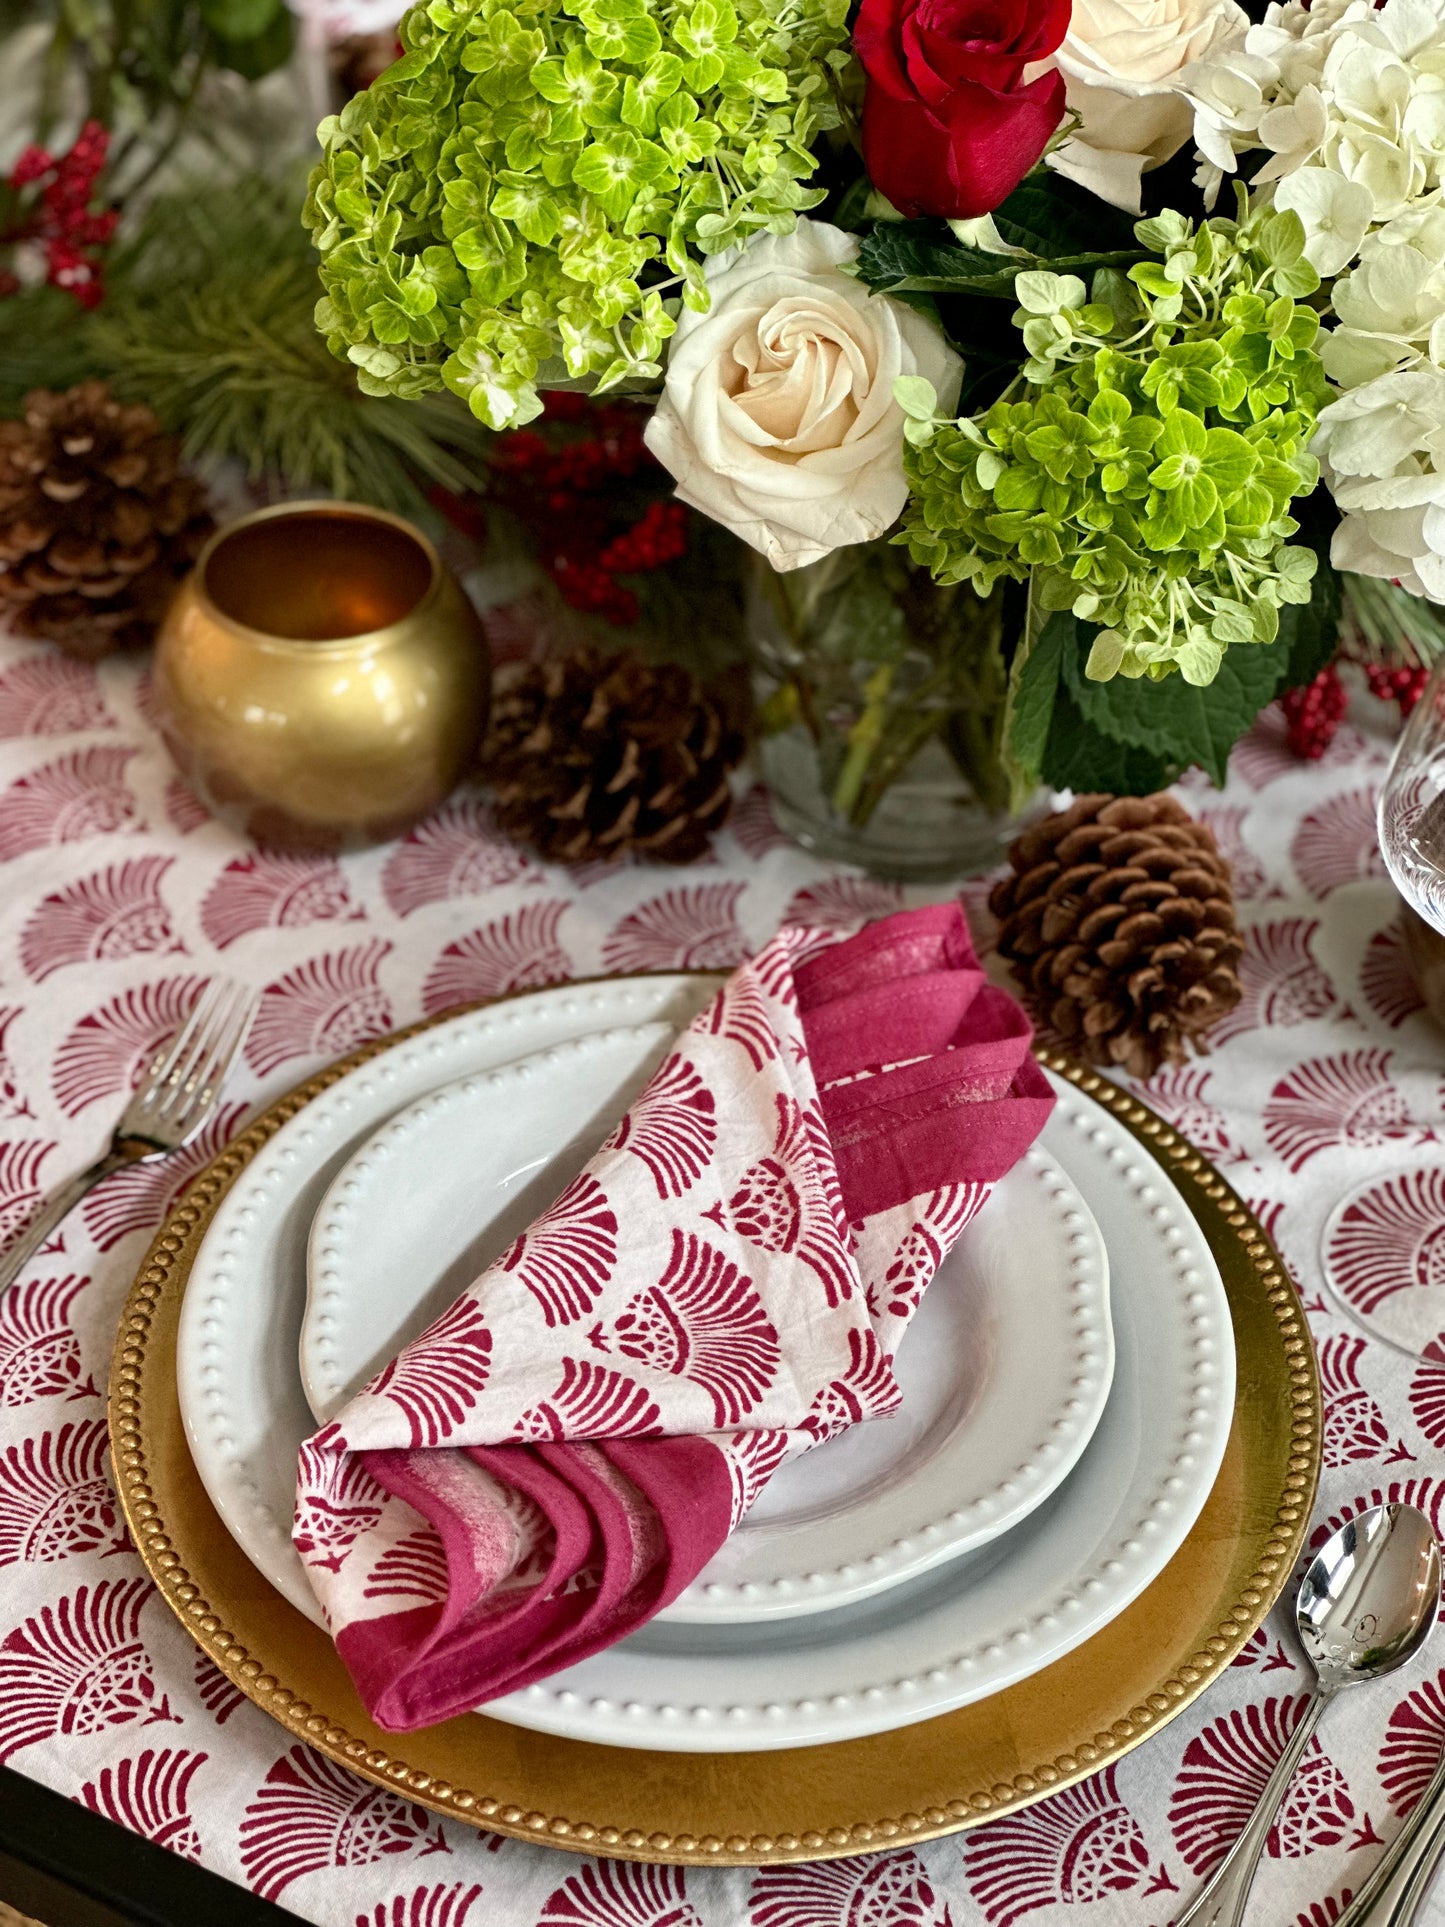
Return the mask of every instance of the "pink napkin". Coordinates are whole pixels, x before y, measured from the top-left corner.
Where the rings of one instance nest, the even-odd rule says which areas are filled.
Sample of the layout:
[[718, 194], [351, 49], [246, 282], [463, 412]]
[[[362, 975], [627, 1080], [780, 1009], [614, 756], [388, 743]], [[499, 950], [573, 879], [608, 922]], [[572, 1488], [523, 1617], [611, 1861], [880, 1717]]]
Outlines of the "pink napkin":
[[672, 1601], [706, 1565], [782, 1460], [898, 1404], [892, 1359], [922, 1292], [959, 1233], [1042, 1128], [1053, 1101], [1019, 1006], [983, 979], [957, 905], [891, 915], [852, 937], [788, 927], [733, 975], [687, 1030], [602, 1149], [548, 1210], [419, 1337], [301, 1449], [293, 1536], [343, 1659], [376, 1723], [400, 1731], [442, 1720], [584, 1658], [632, 1631]]

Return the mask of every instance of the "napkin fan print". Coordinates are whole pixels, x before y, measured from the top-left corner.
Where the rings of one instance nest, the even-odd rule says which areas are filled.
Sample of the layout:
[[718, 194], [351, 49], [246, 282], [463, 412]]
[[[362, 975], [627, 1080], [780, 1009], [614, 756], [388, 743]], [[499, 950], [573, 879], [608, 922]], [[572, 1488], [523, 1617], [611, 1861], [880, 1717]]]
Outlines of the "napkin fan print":
[[1017, 1004], [982, 979], [958, 905], [892, 915], [848, 939], [828, 928], [785, 927], [689, 1027], [592, 1161], [533, 1226], [301, 1450], [294, 1538], [341, 1653], [378, 1723], [403, 1730], [466, 1710], [598, 1651], [668, 1605], [707, 1563], [782, 1460], [898, 1404], [892, 1359], [925, 1285], [967, 1223], [1042, 1127], [1054, 1100]]

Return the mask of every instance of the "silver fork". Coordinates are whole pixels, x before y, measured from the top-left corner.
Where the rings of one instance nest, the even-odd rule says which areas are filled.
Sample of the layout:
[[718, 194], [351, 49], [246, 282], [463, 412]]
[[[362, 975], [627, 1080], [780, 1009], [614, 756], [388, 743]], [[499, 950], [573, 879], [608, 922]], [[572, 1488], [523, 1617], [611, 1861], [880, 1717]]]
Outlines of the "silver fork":
[[106, 1155], [54, 1192], [15, 1244], [0, 1257], [0, 1290], [12, 1282], [58, 1224], [92, 1188], [126, 1165], [167, 1155], [183, 1146], [209, 1119], [246, 1036], [255, 1007], [253, 992], [219, 979], [208, 984], [177, 1035], [158, 1049], [142, 1085], [134, 1094], [114, 1132]]

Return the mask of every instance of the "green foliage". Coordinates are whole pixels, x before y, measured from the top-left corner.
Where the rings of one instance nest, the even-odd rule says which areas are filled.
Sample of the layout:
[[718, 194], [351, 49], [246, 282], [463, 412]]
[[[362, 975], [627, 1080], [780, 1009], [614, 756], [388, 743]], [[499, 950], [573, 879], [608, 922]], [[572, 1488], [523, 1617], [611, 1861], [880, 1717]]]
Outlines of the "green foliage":
[[314, 175], [306, 214], [321, 254], [325, 292], [316, 320], [335, 353], [354, 362], [367, 393], [415, 397], [446, 385], [491, 427], [515, 426], [538, 413], [537, 377], [586, 379], [598, 391], [660, 375], [662, 347], [675, 328], [675, 290], [696, 310], [708, 305], [701, 259], [764, 230], [784, 232], [823, 195], [804, 186], [817, 165], [809, 143], [838, 119], [833, 89], [846, 37], [844, 0], [584, 0], [428, 0], [402, 21], [403, 58], [319, 130], [326, 156]]
[[1314, 578], [1309, 602], [1282, 610], [1278, 648], [1230, 650], [1212, 684], [1200, 689], [1175, 676], [1164, 682], [1089, 679], [1086, 669], [1097, 632], [1065, 609], [1049, 615], [1033, 644], [1016, 652], [1005, 743], [1016, 794], [1026, 794], [1041, 781], [1060, 788], [1146, 794], [1165, 786], [1191, 766], [1202, 767], [1215, 783], [1223, 783], [1229, 751], [1262, 708], [1286, 687], [1308, 682], [1336, 649], [1340, 620], [1340, 577], [1323, 561]]
[[315, 489], [406, 511], [420, 506], [419, 478], [459, 490], [475, 484], [484, 432], [451, 396], [434, 396], [419, 405], [361, 395], [352, 368], [333, 359], [313, 327], [316, 258], [295, 218], [296, 192], [260, 178], [242, 179], [225, 188], [163, 197], [150, 207], [135, 239], [111, 263], [111, 297], [89, 322], [87, 345], [92, 364], [124, 398], [146, 401], [179, 433], [188, 459], [227, 458], [241, 462], [252, 479], [281, 477], [292, 490]]
[[[929, 220], [880, 223], [861, 243], [857, 273], [871, 288], [900, 297], [916, 294], [1011, 297], [1019, 274], [1044, 267], [1060, 272], [1090, 272], [1104, 266], [1128, 267], [1146, 258], [1126, 218], [1051, 171], [1026, 178], [992, 216], [993, 229], [1010, 253], [1002, 254], [957, 240], [944, 222]], [[1081, 252], [1079, 242], [1085, 233], [1093, 244]]]
[[18, 416], [24, 397], [35, 388], [66, 388], [98, 373], [90, 343], [90, 317], [67, 290], [39, 284], [0, 300], [0, 418]]
[[283, 0], [89, 0], [32, 0], [22, 10], [28, 23], [49, 23], [52, 39], [41, 69], [41, 89], [26, 136], [48, 145], [58, 122], [71, 113], [78, 92], [87, 113], [117, 135], [106, 182], [112, 204], [149, 178], [154, 165], [169, 154], [203, 99], [205, 77], [213, 68], [228, 68], [254, 81], [288, 60], [294, 43], [294, 19]]
[[1029, 358], [1005, 395], [982, 415], [940, 424], [910, 399], [908, 471], [913, 496], [899, 540], [943, 582], [969, 580], [985, 593], [1000, 577], [1031, 578], [1042, 609], [1066, 609], [1097, 628], [1086, 671], [1091, 679], [1181, 677], [1198, 689], [1213, 683], [1230, 645], [1274, 642], [1284, 608], [1309, 602], [1318, 559], [1313, 549], [1288, 543], [1299, 527], [1290, 503], [1316, 486], [1319, 470], [1307, 447], [1328, 391], [1314, 345], [1319, 317], [1296, 299], [1319, 286], [1305, 258], [1299, 217], [1263, 211], [1240, 221], [1212, 220], [1195, 230], [1177, 213], [1138, 223], [1135, 235], [1159, 258], [1095, 273], [1092, 294], [1078, 276], [1031, 268], [1016, 277], [1016, 318]]

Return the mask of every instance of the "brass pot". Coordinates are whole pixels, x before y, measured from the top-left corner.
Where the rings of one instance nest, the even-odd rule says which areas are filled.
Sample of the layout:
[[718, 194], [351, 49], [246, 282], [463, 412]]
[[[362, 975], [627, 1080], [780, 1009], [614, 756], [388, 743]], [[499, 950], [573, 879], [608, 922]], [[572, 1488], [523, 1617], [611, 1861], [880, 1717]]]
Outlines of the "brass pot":
[[441, 802], [468, 767], [486, 724], [490, 682], [487, 645], [477, 615], [427, 539], [404, 519], [375, 508], [334, 502], [304, 502], [262, 509], [230, 524], [212, 537], [172, 603], [159, 633], [153, 679], [164, 737], [181, 770], [209, 807], [263, 843], [329, 849], [396, 836]]

